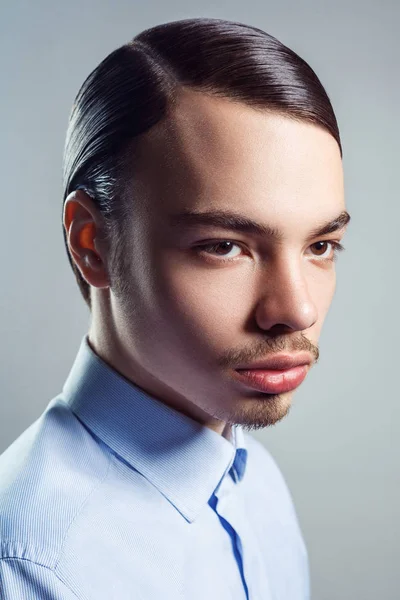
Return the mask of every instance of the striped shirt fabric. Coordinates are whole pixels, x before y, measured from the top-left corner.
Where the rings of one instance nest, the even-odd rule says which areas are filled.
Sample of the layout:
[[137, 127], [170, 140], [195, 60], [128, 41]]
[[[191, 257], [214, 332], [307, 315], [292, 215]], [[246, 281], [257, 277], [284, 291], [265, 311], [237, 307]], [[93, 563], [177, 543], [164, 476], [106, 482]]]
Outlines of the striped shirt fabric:
[[166, 405], [123, 377], [92, 350], [86, 334], [82, 339], [74, 362], [60, 394], [51, 400], [43, 412], [0, 456], [0, 600], [309, 600], [308, 556], [290, 493], [280, 471], [271, 455], [261, 443], [239, 426], [232, 426], [225, 437]]

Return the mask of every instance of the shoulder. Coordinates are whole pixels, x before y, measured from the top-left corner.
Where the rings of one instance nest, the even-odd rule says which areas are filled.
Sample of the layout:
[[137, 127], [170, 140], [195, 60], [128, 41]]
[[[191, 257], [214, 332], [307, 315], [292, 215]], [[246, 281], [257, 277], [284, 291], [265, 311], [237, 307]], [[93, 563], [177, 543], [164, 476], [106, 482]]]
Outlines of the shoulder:
[[62, 400], [55, 397], [41, 416], [24, 431], [0, 456], [0, 558], [10, 556], [39, 562], [45, 566], [50, 567], [55, 564], [68, 528], [94, 487], [107, 475], [110, 458]]
[[68, 583], [64, 581], [52, 570], [40, 564], [26, 559], [11, 557], [2, 557], [0, 560], [0, 596], [2, 600], [12, 600], [26, 598], [33, 600], [40, 600], [46, 598], [46, 600], [76, 600], [80, 598]]

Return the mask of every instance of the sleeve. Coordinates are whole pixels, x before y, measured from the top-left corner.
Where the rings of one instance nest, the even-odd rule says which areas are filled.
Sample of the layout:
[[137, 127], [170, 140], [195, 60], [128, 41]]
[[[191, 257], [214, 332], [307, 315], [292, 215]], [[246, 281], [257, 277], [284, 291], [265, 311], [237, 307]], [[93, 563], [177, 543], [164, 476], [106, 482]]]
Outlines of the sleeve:
[[18, 558], [2, 558], [0, 561], [0, 600], [79, 600], [78, 596], [64, 583], [59, 578], [51, 569], [29, 560]]

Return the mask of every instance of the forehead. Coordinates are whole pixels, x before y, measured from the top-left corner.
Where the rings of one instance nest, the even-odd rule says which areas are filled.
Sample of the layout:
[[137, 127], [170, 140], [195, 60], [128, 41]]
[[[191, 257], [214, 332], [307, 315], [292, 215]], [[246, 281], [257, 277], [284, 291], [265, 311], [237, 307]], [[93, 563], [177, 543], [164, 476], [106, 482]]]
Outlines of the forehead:
[[301, 208], [304, 213], [310, 212], [310, 217], [322, 202], [322, 216], [337, 212], [337, 208], [343, 205], [343, 172], [339, 146], [331, 134], [318, 125], [296, 120], [269, 110], [254, 108], [239, 102], [184, 89], [167, 118], [142, 136], [135, 166], [135, 179], [151, 198], [152, 206], [162, 198], [162, 206], [181, 207], [214, 207], [253, 211], [265, 206], [270, 216], [275, 211], [295, 211]]

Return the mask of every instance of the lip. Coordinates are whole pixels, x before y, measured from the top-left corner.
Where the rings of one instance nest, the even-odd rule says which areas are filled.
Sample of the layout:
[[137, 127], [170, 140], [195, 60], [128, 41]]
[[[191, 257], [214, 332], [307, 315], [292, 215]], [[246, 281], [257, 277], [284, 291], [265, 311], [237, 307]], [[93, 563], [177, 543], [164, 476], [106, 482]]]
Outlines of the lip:
[[237, 369], [244, 370], [254, 369], [273, 370], [284, 370], [299, 366], [300, 365], [311, 364], [312, 360], [311, 356], [307, 353], [303, 353], [294, 355], [284, 354], [278, 354], [254, 363], [237, 367]]
[[303, 364], [286, 369], [236, 369], [233, 371], [235, 379], [256, 390], [266, 393], [275, 394], [284, 393], [292, 390], [299, 386], [306, 377], [309, 366], [308, 364]]

